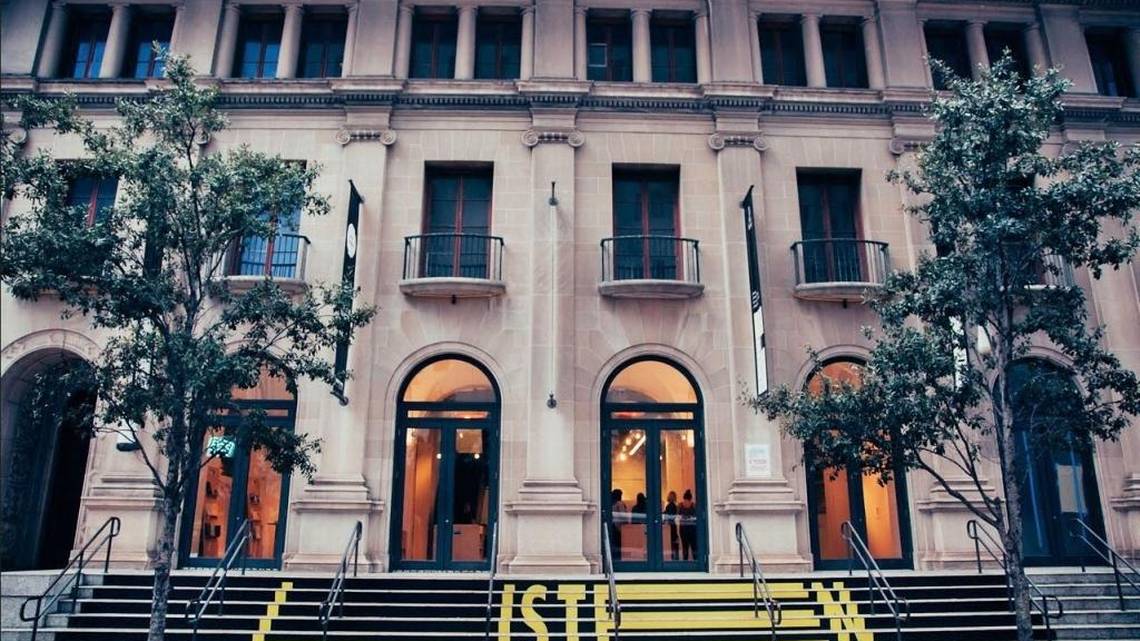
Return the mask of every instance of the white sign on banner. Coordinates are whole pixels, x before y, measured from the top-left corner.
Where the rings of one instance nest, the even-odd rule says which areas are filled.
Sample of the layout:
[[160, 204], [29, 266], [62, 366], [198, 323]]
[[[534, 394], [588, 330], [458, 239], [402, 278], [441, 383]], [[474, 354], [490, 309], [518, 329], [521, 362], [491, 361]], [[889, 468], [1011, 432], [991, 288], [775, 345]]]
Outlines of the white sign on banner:
[[745, 473], [746, 477], [771, 477], [772, 473], [771, 466], [771, 458], [770, 445], [766, 443], [749, 443], [745, 445]]

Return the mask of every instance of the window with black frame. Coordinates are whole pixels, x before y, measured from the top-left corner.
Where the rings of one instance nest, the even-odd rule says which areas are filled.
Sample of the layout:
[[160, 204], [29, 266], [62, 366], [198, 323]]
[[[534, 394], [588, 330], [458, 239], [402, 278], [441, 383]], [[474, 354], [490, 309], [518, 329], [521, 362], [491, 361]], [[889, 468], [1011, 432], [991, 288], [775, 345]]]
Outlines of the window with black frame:
[[480, 10], [477, 18], [475, 62], [474, 76], [478, 79], [516, 79], [520, 76], [521, 53], [521, 17], [517, 12], [509, 13], [494, 13]]
[[488, 279], [491, 248], [490, 228], [491, 214], [492, 169], [488, 167], [432, 167], [427, 172], [425, 203], [425, 216], [419, 256], [420, 277], [454, 277]]
[[341, 76], [344, 58], [347, 24], [347, 16], [341, 12], [310, 11], [305, 14], [303, 23], [298, 76], [304, 78], [328, 78]]
[[1006, 23], [990, 23], [985, 26], [984, 33], [988, 57], [991, 65], [1002, 58], [1004, 52], [1008, 50], [1015, 63], [1015, 68], [1022, 77], [1028, 78], [1031, 70], [1025, 46], [1023, 25]]
[[825, 173], [799, 172], [797, 178], [802, 239], [801, 247], [804, 283], [838, 282], [862, 282], [865, 270], [860, 258], [858, 212], [859, 174], [843, 172]]
[[651, 69], [653, 82], [696, 83], [696, 71], [694, 24], [691, 16], [675, 16], [663, 15], [659, 12], [654, 12], [651, 22]]
[[240, 276], [260, 276], [289, 279], [299, 277], [299, 266], [304, 238], [298, 234], [299, 229], [300, 209], [287, 214], [274, 216], [268, 213], [264, 213], [264, 218], [270, 222], [272, 230], [268, 236], [250, 235], [242, 239], [235, 254], [229, 275]]
[[123, 75], [138, 79], [164, 76], [165, 66], [163, 58], [154, 51], [155, 43], [163, 53], [169, 50], [173, 30], [174, 16], [173, 12], [164, 8], [154, 9], [139, 7], [133, 16]]
[[806, 86], [806, 74], [801, 28], [792, 16], [767, 16], [759, 21], [758, 29], [761, 52], [763, 83], [771, 85]]
[[441, 13], [416, 10], [413, 22], [412, 45], [410, 67], [410, 78], [453, 78], [455, 74], [455, 65], [457, 41], [457, 18], [454, 12]]
[[[924, 34], [928, 56], [931, 61], [939, 60], [948, 67], [958, 77], [967, 79], [971, 77], [971, 67], [969, 59], [965, 32], [963, 23], [927, 23], [924, 27]], [[947, 88], [945, 75], [932, 67], [932, 78], [935, 89], [943, 90]]]
[[85, 8], [75, 11], [70, 17], [66, 53], [63, 65], [59, 70], [58, 75], [75, 79], [91, 79], [99, 77], [110, 24], [110, 12], [103, 8]]
[[632, 50], [631, 23], [628, 14], [618, 15], [590, 13], [587, 18], [587, 79], [597, 81], [632, 81]]
[[85, 226], [91, 226], [106, 219], [115, 200], [118, 186], [118, 178], [114, 176], [100, 176], [84, 173], [71, 179], [66, 198], [66, 206], [78, 209], [81, 213], [82, 221]]
[[276, 12], [250, 12], [242, 13], [234, 66], [234, 75], [243, 78], [274, 78], [277, 71], [283, 27], [283, 16]]
[[1086, 41], [1093, 69], [1098, 91], [1101, 95], [1125, 97], [1137, 96], [1137, 88], [1132, 86], [1128, 62], [1125, 56], [1127, 49], [1123, 31], [1119, 29], [1105, 28], [1091, 28], [1085, 31]]
[[861, 30], [858, 24], [848, 20], [827, 20], [820, 25], [820, 36], [823, 53], [826, 82], [828, 87], [847, 88], [867, 88], [868, 84], [864, 46]]
[[677, 280], [681, 272], [678, 231], [679, 224], [678, 193], [678, 172], [675, 167], [661, 170], [615, 169], [613, 176], [613, 227], [614, 231], [612, 265], [614, 280], [643, 279]]

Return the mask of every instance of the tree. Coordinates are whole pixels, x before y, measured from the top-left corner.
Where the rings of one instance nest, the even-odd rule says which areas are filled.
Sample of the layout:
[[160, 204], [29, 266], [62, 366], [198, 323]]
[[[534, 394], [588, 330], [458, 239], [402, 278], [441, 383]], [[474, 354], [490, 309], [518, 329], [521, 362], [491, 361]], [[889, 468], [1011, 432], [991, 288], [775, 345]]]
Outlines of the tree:
[[[167, 84], [150, 99], [119, 99], [117, 124], [100, 128], [78, 114], [76, 100], [23, 96], [13, 101], [26, 129], [52, 127], [60, 135], [78, 137], [86, 153], [81, 160], [58, 161], [43, 149], [25, 156], [4, 139], [2, 184], [4, 196], [24, 198], [29, 207], [9, 217], [0, 246], [0, 276], [13, 296], [27, 300], [57, 298], [65, 316], [81, 315], [109, 337], [91, 367], [73, 368], [60, 383], [97, 390], [92, 430], [114, 432], [140, 445], [137, 456], [151, 472], [163, 514], [157, 545], [150, 640], [163, 639], [176, 531], [181, 509], [197, 470], [215, 455], [203, 443], [221, 415], [242, 412], [243, 420], [224, 428], [228, 435], [261, 449], [279, 472], [297, 469], [310, 477], [319, 443], [311, 437], [267, 425], [262, 412], [240, 409], [231, 399], [234, 390], [254, 388], [263, 374], [282, 377], [293, 394], [301, 378], [333, 385], [340, 377], [330, 358], [335, 346], [374, 316], [372, 306], [355, 307], [352, 286], [314, 285], [300, 294], [289, 294], [267, 275], [246, 292], [231, 291], [224, 276], [228, 256], [242, 240], [274, 238], [288, 214], [322, 215], [330, 210], [327, 199], [312, 189], [318, 170], [240, 147], [211, 152], [202, 144], [227, 126], [214, 89], [196, 85], [186, 58], [171, 58], [166, 65]], [[119, 179], [118, 202], [94, 211], [68, 205], [68, 190], [77, 180]]]
[[[915, 172], [891, 172], [887, 178], [921, 197], [908, 211], [926, 224], [934, 251], [922, 254], [913, 271], [894, 272], [870, 302], [882, 321], [878, 330], [864, 329], [873, 347], [858, 384], [822, 379], [814, 391], [781, 388], [748, 402], [773, 418], [782, 418], [785, 432], [811, 445], [815, 469], [857, 466], [886, 482], [900, 470], [921, 470], [1001, 536], [1014, 597], [1019, 640], [1032, 639], [1030, 592], [1023, 569], [1021, 504], [1028, 442], [1037, 450], [1091, 447], [1096, 439], [1114, 439], [1140, 411], [1138, 378], [1102, 346], [1103, 328], [1090, 326], [1083, 289], [1068, 281], [1069, 268], [1086, 268], [1094, 279], [1129, 261], [1140, 243], [1133, 216], [1140, 203], [1140, 149], [1121, 150], [1116, 143], [1084, 143], [1051, 158], [1041, 150], [1062, 113], [1061, 101], [1067, 83], [1053, 71], [1027, 79], [1020, 78], [1007, 56], [978, 81], [951, 78], [949, 95], [933, 97], [929, 112], [937, 127], [934, 139], [918, 152]], [[1046, 346], [1063, 355], [1067, 372], [1027, 364], [1032, 346]], [[984, 483], [995, 466], [1000, 474], [1000, 492]], [[954, 480], [968, 478], [968, 490]]]

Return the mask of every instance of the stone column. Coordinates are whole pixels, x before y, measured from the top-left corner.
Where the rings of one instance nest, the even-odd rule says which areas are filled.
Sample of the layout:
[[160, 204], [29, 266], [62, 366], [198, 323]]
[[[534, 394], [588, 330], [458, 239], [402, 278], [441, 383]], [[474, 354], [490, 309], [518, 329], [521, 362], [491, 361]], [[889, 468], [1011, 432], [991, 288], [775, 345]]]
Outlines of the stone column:
[[748, 16], [748, 36], [751, 44], [750, 49], [753, 77], [755, 81], [762, 84], [764, 81], [763, 76], [762, 55], [759, 40], [759, 33], [758, 24], [759, 16], [749, 11]]
[[806, 75], [808, 87], [827, 87], [826, 76], [820, 32], [820, 16], [816, 14], [802, 14], [801, 23]]
[[703, 84], [708, 82], [712, 79], [711, 58], [711, 47], [709, 29], [709, 17], [707, 12], [703, 7], [695, 13], [694, 25], [695, 31], [695, 50], [696, 60], [697, 82]]
[[989, 62], [984, 33], [985, 22], [980, 20], [970, 20], [966, 28], [967, 45], [972, 77], [976, 80], [980, 78], [984, 69], [988, 69]]
[[476, 21], [477, 7], [473, 5], [463, 5], [459, 7], [456, 50], [455, 79], [472, 79], [474, 75], [475, 57]]
[[63, 2], [57, 1], [52, 3], [50, 20], [41, 50], [41, 55], [37, 71], [39, 77], [53, 77], [59, 72], [58, 68], [68, 24], [68, 6]]
[[1023, 32], [1024, 41], [1029, 63], [1035, 74], [1039, 75], [1044, 73], [1050, 67], [1039, 25], [1036, 21], [1026, 25]]
[[394, 68], [394, 75], [398, 78], [407, 78], [409, 74], [411, 47], [412, 25], [414, 17], [414, 7], [407, 3], [400, 3], [396, 36], [396, 50]]
[[652, 82], [652, 75], [650, 53], [650, 9], [633, 9], [631, 13], [632, 21], [632, 47], [633, 81], [645, 83]]
[[215, 75], [221, 78], [228, 78], [232, 76], [239, 24], [241, 18], [239, 5], [233, 3], [229, 3], [225, 6], [217, 54], [215, 60]]
[[346, 5], [347, 18], [346, 25], [346, 38], [342, 66], [342, 77], [349, 77], [352, 72], [352, 63], [354, 59], [356, 44], [356, 33], [359, 10], [359, 3], [355, 1]]
[[523, 80], [527, 80], [531, 78], [533, 74], [534, 60], [534, 12], [535, 10], [533, 5], [527, 5], [522, 8], [521, 13], [521, 32], [520, 69], [519, 78]]
[[101, 78], [115, 78], [121, 75], [130, 27], [131, 11], [130, 5], [123, 3], [116, 3], [111, 5], [112, 11], [104, 52], [98, 75]]
[[281, 42], [276, 73], [276, 77], [280, 79], [287, 79], [295, 77], [298, 63], [303, 15], [303, 10], [300, 2], [292, 2], [285, 5], [285, 12]]
[[172, 26], [170, 43], [169, 48], [170, 53], [182, 54], [180, 47], [181, 41], [180, 29], [186, 28], [186, 11], [184, 2], [177, 2], [174, 6], [174, 18]]
[[868, 85], [871, 89], [885, 89], [885, 83], [881, 45], [877, 20], [873, 15], [863, 18], [862, 25], [862, 32], [865, 50]]
[[1134, 95], [1140, 95], [1140, 28], [1134, 28], [1127, 31], [1125, 42], [1126, 54], [1131, 76]]
[[580, 6], [574, 8], [574, 17], [575, 21], [574, 32], [574, 60], [575, 64], [574, 69], [576, 78], [583, 81], [587, 80], [587, 8]]

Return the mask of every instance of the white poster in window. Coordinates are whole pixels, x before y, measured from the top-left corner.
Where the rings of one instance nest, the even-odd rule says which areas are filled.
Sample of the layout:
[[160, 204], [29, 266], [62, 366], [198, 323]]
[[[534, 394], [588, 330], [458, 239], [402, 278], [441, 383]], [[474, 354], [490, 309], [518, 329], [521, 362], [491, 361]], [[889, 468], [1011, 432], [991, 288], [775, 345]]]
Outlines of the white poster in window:
[[771, 477], [772, 473], [771, 466], [770, 445], [766, 443], [749, 443], [745, 445], [745, 476], [750, 478], [765, 477]]

